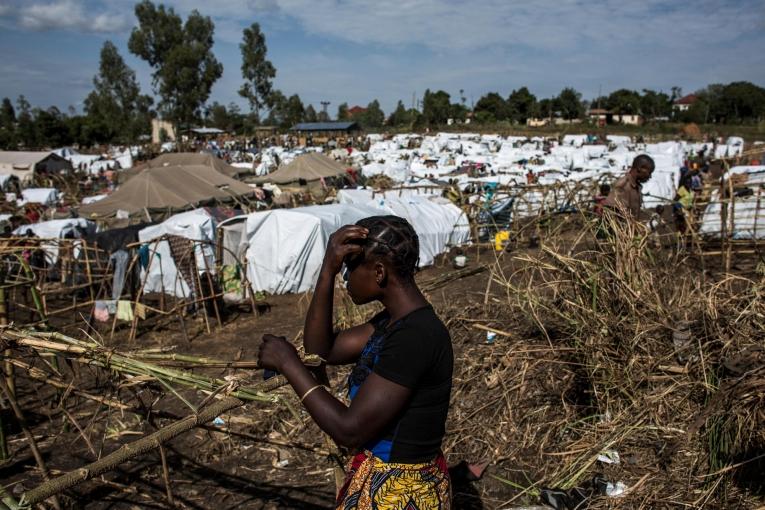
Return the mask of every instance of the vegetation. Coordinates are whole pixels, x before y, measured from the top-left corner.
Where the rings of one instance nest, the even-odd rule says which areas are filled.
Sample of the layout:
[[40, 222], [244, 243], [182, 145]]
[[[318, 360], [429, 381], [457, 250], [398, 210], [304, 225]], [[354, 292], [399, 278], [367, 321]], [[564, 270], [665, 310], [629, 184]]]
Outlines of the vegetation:
[[261, 31], [258, 23], [254, 23], [243, 31], [243, 41], [240, 45], [242, 56], [241, 72], [245, 82], [239, 90], [239, 95], [248, 100], [252, 110], [258, 119], [260, 109], [268, 104], [272, 88], [272, 82], [276, 75], [276, 69], [266, 57], [267, 49], [264, 35]]
[[222, 76], [223, 68], [212, 53], [214, 25], [211, 19], [193, 10], [184, 24], [172, 8], [167, 9], [161, 4], [158, 8], [149, 0], [145, 0], [134, 7], [139, 26], [133, 29], [128, 44], [130, 51], [147, 62], [153, 69], [153, 84], [161, 98], [160, 109], [165, 117], [177, 125], [190, 125], [197, 119], [210, 94], [212, 86]]

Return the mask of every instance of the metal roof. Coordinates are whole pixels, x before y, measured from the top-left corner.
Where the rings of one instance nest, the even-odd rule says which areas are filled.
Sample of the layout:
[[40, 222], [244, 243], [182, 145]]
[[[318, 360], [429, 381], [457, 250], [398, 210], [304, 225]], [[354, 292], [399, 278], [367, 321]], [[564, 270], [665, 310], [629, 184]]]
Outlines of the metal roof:
[[358, 129], [358, 123], [351, 121], [345, 121], [341, 122], [326, 122], [304, 123], [298, 123], [291, 128], [292, 131], [341, 131], [348, 130], [353, 128]]

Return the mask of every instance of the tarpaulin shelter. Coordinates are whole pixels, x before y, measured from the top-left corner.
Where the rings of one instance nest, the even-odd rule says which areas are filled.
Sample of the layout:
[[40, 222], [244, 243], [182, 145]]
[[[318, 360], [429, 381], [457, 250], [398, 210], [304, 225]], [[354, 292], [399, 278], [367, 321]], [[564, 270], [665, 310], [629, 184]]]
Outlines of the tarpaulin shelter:
[[[139, 241], [149, 246], [149, 253], [142, 267], [141, 279], [145, 281], [143, 293], [153, 292], [164, 293], [181, 298], [195, 296], [195, 275], [190, 275], [179, 270], [178, 263], [191, 266], [200, 273], [207, 272], [214, 273], [215, 269], [214, 247], [215, 219], [204, 209], [195, 209], [171, 217], [159, 224], [146, 227], [138, 232]], [[192, 260], [176, 260], [172, 251], [170, 243], [172, 237], [185, 239], [190, 243]]]
[[[734, 240], [760, 240], [765, 239], [765, 205], [762, 198], [765, 193], [765, 166], [738, 166], [732, 168], [724, 175], [722, 189], [727, 195], [733, 190], [733, 197], [725, 196], [721, 198], [719, 189], [713, 192], [711, 199], [704, 212], [699, 232], [703, 235], [718, 239], [728, 235]], [[729, 208], [728, 199], [733, 206]]]
[[58, 173], [62, 171], [71, 172], [73, 167], [69, 161], [52, 152], [0, 151], [0, 174], [9, 174], [18, 177], [23, 184], [30, 183], [36, 173]]
[[[420, 267], [432, 264], [435, 256], [453, 246], [470, 242], [470, 232], [467, 218], [461, 210], [447, 201], [434, 201], [417, 196], [410, 199], [390, 199], [383, 202], [375, 201], [364, 204], [334, 204], [257, 212], [246, 216], [243, 225], [238, 217], [220, 224], [225, 231], [223, 244], [233, 251], [233, 246], [225, 240], [230, 235], [241, 243], [236, 251], [247, 267], [247, 276], [253, 289], [277, 294], [309, 291], [318, 277], [329, 236], [342, 226], [370, 216], [394, 214], [405, 218], [411, 223], [418, 235], [420, 243]], [[238, 233], [230, 232], [239, 226]]]
[[13, 231], [13, 236], [27, 236], [31, 235], [40, 239], [47, 240], [40, 245], [46, 254], [46, 261], [52, 265], [57, 262], [59, 253], [59, 243], [52, 240], [63, 239], [69, 237], [78, 239], [95, 234], [97, 230], [96, 224], [83, 218], [67, 218], [40, 222], [21, 226]]
[[302, 180], [307, 182], [316, 181], [320, 179], [334, 177], [346, 174], [347, 167], [323, 154], [311, 152], [296, 157], [294, 160], [271, 173], [253, 180], [259, 183], [269, 182], [277, 184], [285, 184], [297, 182]]
[[228, 202], [235, 198], [253, 194], [253, 188], [223, 174], [208, 166], [193, 165], [184, 166], [150, 167], [124, 184], [108, 197], [97, 202], [82, 206], [79, 212], [85, 216], [108, 217], [116, 214], [118, 210], [125, 211], [130, 215], [136, 215], [148, 212], [163, 212], [184, 211], [204, 204]]

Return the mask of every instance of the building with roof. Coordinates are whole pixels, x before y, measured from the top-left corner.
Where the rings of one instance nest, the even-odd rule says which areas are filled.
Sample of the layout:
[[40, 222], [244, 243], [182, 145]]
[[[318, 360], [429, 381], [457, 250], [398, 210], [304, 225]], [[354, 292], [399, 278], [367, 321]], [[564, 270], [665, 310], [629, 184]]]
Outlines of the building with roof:
[[691, 106], [699, 99], [695, 94], [689, 94], [677, 100], [673, 104], [673, 110], [677, 112], [683, 112], [688, 111]]
[[348, 109], [348, 115], [352, 117], [363, 114], [367, 111], [367, 108], [360, 106], [356, 105]]
[[159, 144], [168, 141], [175, 141], [176, 139], [175, 128], [172, 123], [166, 120], [157, 118], [152, 118], [152, 131], [151, 140], [153, 144]]
[[325, 122], [303, 123], [298, 123], [289, 130], [300, 135], [311, 136], [319, 135], [328, 136], [345, 136], [360, 132], [361, 129], [358, 123], [353, 121], [341, 121], [337, 122]]

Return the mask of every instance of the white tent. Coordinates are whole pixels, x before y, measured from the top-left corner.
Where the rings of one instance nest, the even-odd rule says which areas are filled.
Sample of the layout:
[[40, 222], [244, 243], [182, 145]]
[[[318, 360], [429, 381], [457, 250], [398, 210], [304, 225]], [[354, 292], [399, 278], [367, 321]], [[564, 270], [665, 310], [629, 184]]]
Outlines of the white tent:
[[[96, 224], [84, 218], [70, 218], [64, 219], [53, 220], [20, 226], [12, 232], [14, 236], [26, 236], [31, 234], [37, 238], [51, 240], [72, 237], [77, 239], [81, 237], [79, 229], [83, 229], [89, 235], [97, 231]], [[59, 243], [55, 241], [41, 243], [42, 248], [46, 254], [46, 261], [52, 265], [57, 262], [59, 250]]]
[[18, 205], [22, 205], [28, 203], [36, 203], [48, 206], [55, 205], [59, 198], [59, 193], [57, 189], [53, 188], [28, 188], [21, 191], [21, 198], [18, 202]]
[[329, 236], [343, 225], [354, 223], [363, 218], [377, 215], [392, 214], [404, 217], [412, 224], [420, 239], [420, 266], [432, 264], [434, 257], [452, 246], [469, 242], [470, 232], [467, 220], [462, 211], [448, 201], [433, 201], [418, 197], [407, 199], [393, 198], [361, 204], [335, 204], [258, 212], [247, 216], [242, 228], [240, 253], [245, 253], [248, 277], [254, 290], [275, 293], [304, 292], [312, 289], [318, 276]]
[[[731, 168], [724, 177], [725, 181], [734, 175], [739, 175], [736, 189], [750, 188], [753, 192], [750, 196], [735, 197], [732, 238], [739, 240], [765, 239], [765, 204], [762, 199], [763, 189], [765, 185], [765, 166], [740, 166]], [[722, 207], [719, 198], [719, 191], [714, 191], [709, 204], [704, 212], [700, 229], [700, 233], [715, 238], [719, 238], [723, 229], [721, 213]]]
[[289, 209], [278, 209], [250, 214], [245, 221], [241, 242], [244, 246], [239, 251], [245, 253], [248, 277], [254, 290], [277, 294], [309, 291], [313, 286], [318, 276], [329, 236], [343, 225], [354, 223], [362, 218], [379, 214], [381, 211], [368, 207], [337, 204]]
[[195, 258], [199, 273], [215, 271], [215, 254], [214, 250], [215, 232], [215, 221], [205, 209], [197, 209], [172, 216], [160, 224], [149, 226], [139, 231], [138, 238], [143, 243], [149, 243], [150, 250], [148, 267], [142, 268], [141, 281], [148, 270], [144, 292], [163, 292], [178, 297], [190, 297], [192, 293], [189, 286], [180, 274], [173, 258], [167, 240], [158, 240], [165, 235], [177, 235], [195, 241], [202, 241], [195, 244]]
[[423, 267], [433, 264], [436, 256], [448, 250], [450, 246], [464, 245], [470, 241], [470, 230], [468, 220], [464, 212], [453, 204], [449, 200], [437, 197], [408, 196], [410, 197], [387, 197], [381, 201], [372, 202], [379, 208], [392, 210], [394, 214], [402, 217], [408, 220], [418, 234], [420, 247], [419, 266]]

